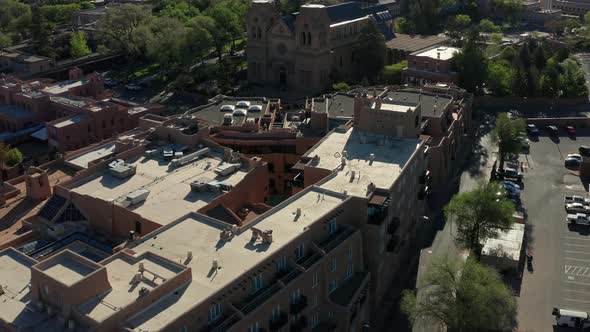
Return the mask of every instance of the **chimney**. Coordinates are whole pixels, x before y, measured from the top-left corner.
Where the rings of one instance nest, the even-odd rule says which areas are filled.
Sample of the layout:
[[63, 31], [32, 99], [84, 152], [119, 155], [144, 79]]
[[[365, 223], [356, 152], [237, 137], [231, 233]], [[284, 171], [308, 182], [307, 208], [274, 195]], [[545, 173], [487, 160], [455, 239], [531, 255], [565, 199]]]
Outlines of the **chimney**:
[[437, 52], [437, 59], [440, 59], [440, 52]]

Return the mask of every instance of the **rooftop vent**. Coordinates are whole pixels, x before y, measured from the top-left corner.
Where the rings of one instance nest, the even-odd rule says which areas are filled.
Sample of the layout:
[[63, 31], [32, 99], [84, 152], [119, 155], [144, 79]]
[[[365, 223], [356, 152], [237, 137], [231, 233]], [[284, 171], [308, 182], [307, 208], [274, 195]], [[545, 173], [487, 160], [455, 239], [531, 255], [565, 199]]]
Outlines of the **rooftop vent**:
[[123, 179], [127, 178], [134, 175], [136, 172], [136, 165], [127, 163], [120, 159], [119, 159], [115, 161], [114, 161], [109, 164], [109, 170], [110, 174], [118, 178]]
[[185, 165], [194, 161], [198, 159], [202, 156], [208, 154], [210, 150], [209, 148], [204, 148], [195, 152], [182, 157], [172, 161], [171, 164], [172, 167], [177, 167]]
[[224, 164], [220, 165], [214, 170], [216, 174], [223, 176], [226, 176], [235, 173], [241, 166], [241, 164], [231, 164], [227, 163], [229, 164]]
[[126, 207], [138, 204], [145, 201], [148, 196], [150, 192], [149, 190], [145, 189], [141, 189], [127, 195], [124, 201], [120, 202], [122, 206]]

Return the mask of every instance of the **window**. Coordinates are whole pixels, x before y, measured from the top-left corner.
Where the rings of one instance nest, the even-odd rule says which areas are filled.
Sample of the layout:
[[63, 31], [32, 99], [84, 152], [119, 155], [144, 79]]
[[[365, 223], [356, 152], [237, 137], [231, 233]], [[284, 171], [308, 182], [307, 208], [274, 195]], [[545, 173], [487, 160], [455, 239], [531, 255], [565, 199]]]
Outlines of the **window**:
[[318, 283], [318, 275], [317, 271], [313, 273], [312, 278], [312, 288], [313, 288], [317, 287]]
[[438, 72], [440, 71], [440, 64], [437, 63], [435, 68], [437, 69], [435, 69], [437, 73]]
[[275, 304], [277, 305], [273, 306], [272, 313], [272, 320], [276, 320], [276, 319], [280, 318], [280, 304]]
[[312, 299], [311, 303], [311, 307], [313, 308], [317, 307], [318, 303], [318, 298], [317, 294], [315, 294]]
[[328, 230], [329, 234], [332, 234], [336, 232], [337, 230], [337, 224], [335, 216], [328, 221]]
[[210, 323], [215, 321], [221, 317], [222, 312], [221, 305], [217, 303], [215, 303], [210, 307], [208, 317], [208, 322]]
[[348, 259], [353, 259], [353, 246], [349, 246], [348, 251]]
[[331, 272], [335, 272], [337, 268], [337, 260], [335, 256], [333, 258], [332, 256], [331, 267]]
[[298, 260], [302, 259], [305, 255], [305, 247], [303, 243], [296, 248], [295, 253], [296, 259]]
[[328, 292], [331, 293], [336, 290], [337, 286], [337, 280], [333, 279], [335, 280], [333, 280], [329, 283]]
[[257, 321], [250, 326], [248, 331], [251, 332], [258, 332], [259, 330], [259, 324]]
[[354, 265], [351, 263], [352, 264], [348, 264], [347, 267], [345, 279], [347, 279], [351, 277], [354, 272]]
[[319, 314], [318, 312], [314, 312], [312, 315], [311, 320], [311, 328], [312, 328], [316, 327], [319, 323]]
[[300, 299], [301, 296], [300, 289], [295, 289], [292, 294], [291, 298], [291, 302], [293, 303], [297, 303]]
[[287, 269], [287, 258], [284, 256], [278, 259], [276, 263], [277, 268], [277, 272], [284, 271]]
[[254, 276], [253, 281], [252, 289], [253, 293], [258, 291], [259, 290], [263, 287], [263, 281], [262, 274], [258, 274]]

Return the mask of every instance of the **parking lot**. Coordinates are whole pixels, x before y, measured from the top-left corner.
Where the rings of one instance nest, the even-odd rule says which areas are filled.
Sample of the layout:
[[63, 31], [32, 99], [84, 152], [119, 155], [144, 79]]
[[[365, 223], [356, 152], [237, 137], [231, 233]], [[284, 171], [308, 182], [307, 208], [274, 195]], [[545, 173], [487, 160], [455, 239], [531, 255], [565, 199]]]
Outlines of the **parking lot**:
[[568, 153], [577, 153], [580, 145], [590, 146], [590, 130], [578, 130], [578, 135], [575, 140], [568, 137], [560, 127], [560, 139], [551, 138], [540, 128], [541, 134], [538, 140], [532, 140], [529, 154], [521, 156], [524, 166], [524, 190], [522, 196], [522, 207], [527, 216], [527, 222], [530, 226], [528, 245], [533, 254], [532, 265], [525, 269], [518, 300], [519, 306], [519, 326], [521, 331], [558, 331], [552, 326], [554, 321], [550, 311], [554, 307], [590, 312], [590, 226], [582, 226], [572, 227], [565, 222], [566, 213], [564, 207], [563, 196], [572, 194], [589, 197], [584, 185], [575, 172], [567, 170], [562, 162]]

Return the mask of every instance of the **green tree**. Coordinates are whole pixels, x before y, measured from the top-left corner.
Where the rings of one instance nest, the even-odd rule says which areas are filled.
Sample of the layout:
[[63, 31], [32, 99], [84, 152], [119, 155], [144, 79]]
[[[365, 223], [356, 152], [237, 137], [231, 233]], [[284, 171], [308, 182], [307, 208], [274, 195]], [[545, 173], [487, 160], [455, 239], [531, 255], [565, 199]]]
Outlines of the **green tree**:
[[396, 85], [400, 85], [401, 83], [403, 69], [409, 65], [406, 59], [401, 62], [384, 67], [383, 72], [381, 77], [383, 83]]
[[585, 13], [583, 18], [584, 22], [587, 26], [590, 26], [590, 11], [589, 11]]
[[231, 9], [230, 5], [224, 3], [220, 3], [207, 11], [208, 15], [213, 18], [216, 24], [216, 29], [218, 29], [222, 37], [224, 44], [218, 43], [222, 47], [216, 46], [216, 50], [218, 51], [218, 55], [221, 59], [221, 53], [228, 42], [231, 42], [232, 51], [235, 51], [235, 41], [240, 38], [245, 29], [242, 25], [242, 22], [237, 12]]
[[452, 39], [456, 40], [460, 40], [463, 35], [465, 31], [471, 24], [471, 18], [467, 15], [459, 14], [449, 19], [449, 22], [447, 26], [447, 32]]
[[495, 33], [500, 32], [500, 27], [496, 26], [493, 22], [488, 19], [482, 19], [479, 23], [479, 30], [483, 32]]
[[5, 163], [8, 167], [13, 167], [19, 164], [23, 161], [23, 156], [19, 149], [15, 148], [12, 148], [6, 152]]
[[446, 330], [450, 332], [462, 332], [491, 330], [500, 331], [511, 331], [514, 324], [517, 306], [516, 301], [511, 291], [504, 283], [501, 276], [493, 269], [470, 259], [464, 262], [448, 257], [435, 257], [429, 265], [424, 275], [420, 280], [420, 292], [417, 297], [414, 292], [408, 290], [402, 291], [401, 306], [401, 311], [409, 317], [411, 322], [415, 322], [417, 318], [428, 318], [446, 326]]
[[350, 87], [347, 83], [343, 82], [338, 82], [340, 83], [335, 83], [332, 85], [332, 89], [336, 91], [345, 92], [346, 92], [350, 91]]
[[419, 34], [433, 34], [437, 32], [439, 28], [439, 21], [440, 17], [439, 15], [442, 7], [450, 1], [443, 0], [415, 0], [411, 1], [408, 1], [409, 5], [409, 19], [415, 26], [415, 32]]
[[221, 59], [223, 53], [223, 49], [225, 45], [229, 42], [229, 36], [226, 31], [223, 30], [219, 27], [214, 19], [208, 16], [203, 15], [199, 15], [191, 20], [191, 27], [194, 29], [202, 29], [208, 32], [211, 37], [212, 43], [218, 57], [218, 59]]
[[9, 46], [16, 42], [18, 42], [26, 37], [31, 23], [31, 9], [29, 5], [15, 0], [0, 0], [0, 48]]
[[500, 54], [500, 58], [504, 60], [506, 60], [512, 63], [517, 55], [517, 51], [511, 46], [508, 46], [504, 48], [503, 49]]
[[522, 14], [523, 7], [522, 4], [522, 0], [494, 0], [492, 4], [493, 11], [495, 11], [497, 16], [502, 16], [506, 17], [513, 22], [518, 22]]
[[[209, 53], [214, 44], [213, 36], [211, 34], [204, 24], [198, 22], [193, 19], [188, 23], [187, 40], [184, 56], [185, 63], [192, 65], [194, 61], [202, 61]], [[214, 25], [214, 22], [210, 23]]]
[[514, 71], [511, 66], [511, 64], [505, 61], [495, 61], [489, 63], [487, 71], [488, 71], [485, 83], [486, 87], [491, 93], [492, 95], [499, 96], [505, 96], [510, 94], [511, 90], [514, 80]]
[[147, 43], [150, 37], [151, 26], [153, 19], [150, 9], [146, 6], [131, 4], [123, 4], [121, 5], [108, 8], [105, 15], [99, 19], [97, 26], [97, 30], [102, 34], [108, 47], [112, 49], [121, 51], [129, 57], [145, 56]]
[[446, 220], [454, 222], [457, 227], [455, 238], [456, 243], [462, 247], [468, 249], [479, 258], [481, 253], [481, 243], [490, 238], [497, 236], [498, 232], [501, 230], [510, 228], [514, 221], [513, 216], [515, 208], [513, 203], [505, 199], [505, 195], [497, 196], [498, 192], [503, 193], [504, 189], [497, 183], [493, 182], [490, 183], [481, 181], [475, 189], [455, 195], [451, 199], [444, 209]]
[[526, 124], [522, 118], [510, 119], [507, 113], [499, 113], [496, 118], [495, 127], [493, 131], [492, 140], [498, 147], [500, 159], [499, 169], [503, 168], [505, 158], [507, 154], [519, 153], [522, 149], [521, 136], [526, 131]]
[[31, 37], [34, 43], [37, 53], [50, 57], [55, 57], [55, 52], [52, 47], [51, 32], [53, 28], [50, 23], [48, 23], [40, 9], [35, 5], [32, 10]]
[[354, 61], [357, 63], [355, 77], [356, 75], [357, 80], [365, 78], [371, 82], [376, 81], [384, 66], [386, 53], [385, 39], [383, 35], [373, 23], [369, 23], [360, 33], [357, 38], [358, 42], [354, 49]]
[[[162, 66], [166, 72], [172, 72], [178, 69], [180, 65], [184, 63], [184, 52], [187, 47], [187, 28], [178, 19], [169, 17], [158, 17], [152, 26], [153, 38], [150, 38], [148, 42], [147, 55]], [[174, 39], [169, 37], [174, 35]]]
[[94, 6], [88, 2], [81, 2], [77, 3], [56, 4], [50, 5], [43, 5], [39, 7], [45, 19], [51, 23], [58, 25], [67, 24], [71, 22], [71, 18], [73, 13], [80, 10], [93, 8]]
[[453, 66], [458, 73], [459, 86], [471, 92], [480, 93], [482, 89], [482, 86], [487, 74], [487, 59], [484, 55], [479, 42], [479, 33], [475, 30], [471, 30], [468, 35], [466, 42], [460, 52], [455, 54], [452, 60]]
[[545, 50], [543, 46], [538, 46], [535, 50], [533, 54], [533, 61], [535, 65], [538, 69], [543, 69], [545, 66], [547, 62], [547, 56]]
[[73, 33], [70, 39], [70, 56], [73, 58], [78, 58], [92, 53], [87, 44], [86, 36], [83, 31], [79, 31]]
[[394, 19], [394, 31], [398, 33], [406, 34], [410, 34], [414, 32], [415, 30], [415, 26], [408, 20], [404, 17], [399, 17]]
[[580, 97], [588, 95], [588, 91], [584, 74], [579, 65], [574, 59], [569, 58], [560, 63], [561, 72], [563, 73], [559, 77], [559, 81], [561, 89], [562, 96], [567, 97]]

